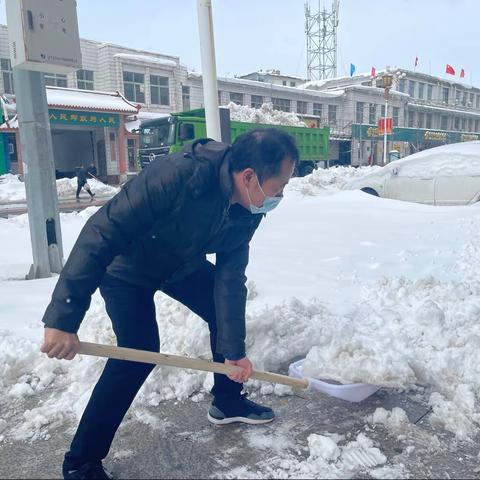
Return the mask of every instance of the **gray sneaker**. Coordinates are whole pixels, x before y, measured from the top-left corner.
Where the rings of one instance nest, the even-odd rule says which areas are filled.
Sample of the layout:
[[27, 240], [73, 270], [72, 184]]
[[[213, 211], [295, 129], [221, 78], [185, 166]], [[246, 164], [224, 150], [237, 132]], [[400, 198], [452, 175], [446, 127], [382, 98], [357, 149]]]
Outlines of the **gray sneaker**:
[[275, 415], [272, 409], [258, 404], [246, 398], [246, 394], [236, 399], [224, 399], [220, 401], [216, 398], [213, 401], [208, 413], [207, 417], [210, 422], [217, 425], [223, 425], [238, 422], [250, 424], [261, 424], [268, 423], [274, 420]]

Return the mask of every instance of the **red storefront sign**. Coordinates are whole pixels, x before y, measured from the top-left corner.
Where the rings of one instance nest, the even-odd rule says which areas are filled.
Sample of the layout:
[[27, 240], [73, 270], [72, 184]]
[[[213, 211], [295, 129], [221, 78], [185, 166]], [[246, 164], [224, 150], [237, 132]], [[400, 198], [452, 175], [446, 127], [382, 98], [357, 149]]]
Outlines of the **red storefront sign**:
[[378, 124], [379, 134], [384, 134], [386, 129], [386, 134], [391, 134], [393, 130], [393, 121], [392, 117], [383, 117], [379, 119]]

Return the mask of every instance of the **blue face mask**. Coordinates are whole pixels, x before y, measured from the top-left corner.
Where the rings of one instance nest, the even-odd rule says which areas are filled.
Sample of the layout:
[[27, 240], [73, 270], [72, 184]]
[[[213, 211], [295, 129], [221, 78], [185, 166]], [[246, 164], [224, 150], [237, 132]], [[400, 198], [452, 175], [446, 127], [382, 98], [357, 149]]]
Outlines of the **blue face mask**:
[[250, 203], [249, 207], [252, 214], [265, 214], [270, 211], [277, 207], [281, 200], [282, 200], [283, 196], [279, 196], [273, 197], [266, 195], [261, 187], [257, 176], [257, 182], [259, 187], [265, 198], [262, 205], [258, 207], [252, 203], [249, 193], [247, 188], [247, 193]]

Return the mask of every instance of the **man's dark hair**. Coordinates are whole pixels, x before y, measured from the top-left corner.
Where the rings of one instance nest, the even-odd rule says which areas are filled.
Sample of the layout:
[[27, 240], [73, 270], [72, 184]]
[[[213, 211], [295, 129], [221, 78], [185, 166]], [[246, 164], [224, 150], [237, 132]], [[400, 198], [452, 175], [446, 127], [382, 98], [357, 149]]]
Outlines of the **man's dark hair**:
[[256, 173], [260, 182], [279, 174], [281, 169], [282, 161], [287, 158], [295, 165], [299, 159], [299, 153], [293, 137], [281, 129], [273, 128], [267, 128], [263, 129], [255, 129], [247, 132], [239, 136], [233, 144], [230, 151], [231, 155], [231, 170], [234, 172], [242, 171], [247, 168], [252, 168]]

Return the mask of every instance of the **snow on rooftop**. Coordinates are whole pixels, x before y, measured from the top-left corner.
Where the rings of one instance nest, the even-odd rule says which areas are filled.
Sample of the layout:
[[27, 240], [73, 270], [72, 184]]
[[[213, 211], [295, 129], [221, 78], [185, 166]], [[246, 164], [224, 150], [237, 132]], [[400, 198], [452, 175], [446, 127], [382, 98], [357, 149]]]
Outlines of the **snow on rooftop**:
[[85, 90], [70, 89], [55, 87], [47, 87], [47, 99], [49, 107], [76, 108], [120, 112], [136, 113], [139, 109], [123, 97], [118, 93], [101, 92]]
[[[137, 114], [139, 108], [135, 105], [127, 100], [119, 93], [102, 92], [54, 87], [46, 87], [48, 107], [53, 108], [80, 109], [100, 111]], [[18, 129], [18, 121], [16, 113], [8, 122], [1, 124], [0, 129]], [[7, 107], [11, 113], [16, 112], [16, 105], [13, 100]]]
[[174, 60], [162, 58], [150, 55], [134, 54], [123, 53], [119, 53], [114, 55], [115, 58], [140, 62], [152, 63], [170, 67], [175, 67], [180, 64]]

